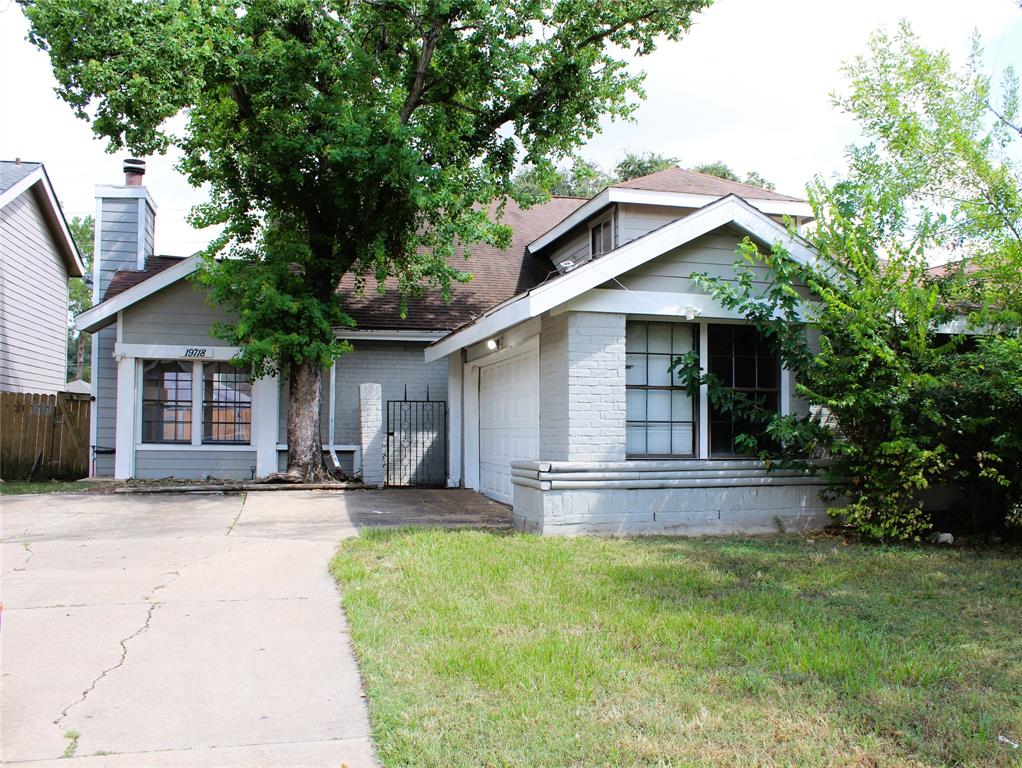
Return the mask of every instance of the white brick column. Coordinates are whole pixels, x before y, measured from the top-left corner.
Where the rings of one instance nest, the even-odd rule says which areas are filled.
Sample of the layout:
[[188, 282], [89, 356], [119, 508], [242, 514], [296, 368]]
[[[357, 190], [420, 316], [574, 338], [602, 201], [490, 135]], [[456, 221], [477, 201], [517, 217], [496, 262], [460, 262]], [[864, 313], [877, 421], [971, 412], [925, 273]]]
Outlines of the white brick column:
[[360, 443], [362, 466], [362, 480], [364, 484], [383, 488], [384, 483], [383, 462], [384, 441], [382, 387], [376, 383], [361, 383], [359, 387], [359, 407]]
[[623, 461], [626, 457], [626, 428], [625, 351], [626, 315], [620, 314], [585, 312], [572, 312], [568, 314], [567, 333], [567, 461]]

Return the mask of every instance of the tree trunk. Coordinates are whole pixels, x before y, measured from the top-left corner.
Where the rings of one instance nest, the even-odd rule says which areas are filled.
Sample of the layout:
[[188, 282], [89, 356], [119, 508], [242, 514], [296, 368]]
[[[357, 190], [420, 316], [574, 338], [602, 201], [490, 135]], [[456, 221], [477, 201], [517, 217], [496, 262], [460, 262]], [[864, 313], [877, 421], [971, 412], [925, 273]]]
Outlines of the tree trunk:
[[320, 434], [321, 390], [321, 372], [315, 360], [307, 360], [299, 363], [292, 362], [289, 367], [288, 428], [288, 457], [287, 474], [300, 478], [304, 482], [313, 482], [326, 476], [321, 468], [322, 460], [322, 446]]

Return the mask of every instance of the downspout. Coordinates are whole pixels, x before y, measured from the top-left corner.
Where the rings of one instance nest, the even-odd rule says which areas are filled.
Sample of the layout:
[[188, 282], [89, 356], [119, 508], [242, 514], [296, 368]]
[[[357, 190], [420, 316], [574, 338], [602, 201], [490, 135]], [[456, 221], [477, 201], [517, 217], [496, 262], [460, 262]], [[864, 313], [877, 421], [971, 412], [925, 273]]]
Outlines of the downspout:
[[329, 452], [334, 470], [338, 471], [340, 468], [339, 460], [336, 451], [335, 427], [336, 421], [336, 359], [334, 359], [330, 369], [328, 434], [329, 444]]

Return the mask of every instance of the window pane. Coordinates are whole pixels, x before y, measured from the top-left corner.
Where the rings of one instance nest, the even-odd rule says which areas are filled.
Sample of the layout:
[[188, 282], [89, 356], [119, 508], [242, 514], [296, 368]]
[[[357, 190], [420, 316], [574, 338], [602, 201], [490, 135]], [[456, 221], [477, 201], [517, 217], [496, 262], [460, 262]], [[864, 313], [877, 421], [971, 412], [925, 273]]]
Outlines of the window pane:
[[730, 356], [732, 353], [732, 330], [735, 326], [723, 325], [710, 325], [708, 329], [708, 339], [709, 351], [711, 355], [726, 355]]
[[629, 424], [626, 428], [626, 453], [632, 455], [639, 455], [647, 453], [645, 435], [645, 425], [633, 425]]
[[626, 354], [626, 385], [644, 385], [647, 383], [646, 374], [646, 359], [645, 355], [639, 354]]
[[672, 425], [672, 453], [677, 454], [690, 454], [694, 453], [694, 432], [693, 425], [686, 423]]
[[178, 361], [146, 361], [143, 366], [142, 399], [142, 442], [169, 443], [187, 443], [191, 441], [192, 385], [192, 364]]
[[760, 388], [776, 388], [778, 385], [778, 367], [776, 359], [769, 357], [758, 357], [758, 377], [757, 386]]
[[736, 356], [734, 363], [734, 386], [741, 388], [756, 388], [756, 362], [757, 358], [753, 357], [740, 356]]
[[646, 352], [646, 333], [647, 327], [645, 323], [629, 322], [626, 325], [626, 352]]
[[649, 346], [648, 351], [652, 353], [671, 353], [671, 325], [664, 323], [651, 323], [648, 327], [648, 342]]
[[723, 421], [715, 420], [710, 424], [710, 441], [711, 455], [728, 455], [733, 453], [733, 439], [732, 424], [730, 420]]
[[648, 421], [669, 421], [671, 418], [671, 390], [651, 390], [647, 392], [648, 399], [647, 404]]
[[251, 383], [248, 371], [226, 363], [206, 363], [203, 367], [203, 443], [249, 443], [251, 439]]
[[613, 225], [611, 220], [607, 220], [602, 225], [602, 233], [603, 241], [602, 245], [603, 253], [608, 253], [613, 250]]
[[642, 390], [632, 389], [626, 391], [626, 417], [627, 421], [646, 421], [646, 391]]
[[652, 454], [669, 454], [671, 449], [670, 443], [671, 435], [671, 431], [670, 424], [664, 423], [647, 423], [647, 453]]
[[671, 377], [670, 366], [672, 361], [670, 355], [649, 355], [647, 369], [647, 384], [650, 386], [670, 386], [671, 382]]
[[693, 341], [694, 335], [692, 326], [686, 325], [673, 325], [673, 337], [672, 350], [675, 355], [679, 355], [693, 350]]
[[734, 350], [734, 355], [752, 355], [756, 354], [757, 342], [757, 331], [751, 326], [733, 326]]
[[722, 385], [728, 387], [733, 386], [732, 363], [732, 358], [729, 356], [715, 355], [711, 355], [710, 360], [710, 372], [718, 377], [721, 381]]
[[673, 421], [693, 421], [693, 398], [683, 391], [672, 391], [672, 402], [671, 417]]
[[595, 226], [591, 231], [591, 255], [596, 256], [600, 255], [600, 244], [601, 244], [599, 228]]

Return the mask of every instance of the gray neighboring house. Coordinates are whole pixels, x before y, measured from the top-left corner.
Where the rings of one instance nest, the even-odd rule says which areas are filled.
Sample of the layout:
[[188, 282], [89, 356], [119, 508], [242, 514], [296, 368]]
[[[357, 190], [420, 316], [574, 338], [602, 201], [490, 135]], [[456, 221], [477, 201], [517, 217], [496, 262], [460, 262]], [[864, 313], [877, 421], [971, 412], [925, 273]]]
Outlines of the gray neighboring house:
[[83, 264], [45, 169], [40, 162], [0, 161], [0, 391], [47, 394], [64, 391], [67, 379], [68, 280], [83, 277]]
[[[676, 168], [610, 187], [591, 199], [557, 198], [524, 211], [510, 202], [502, 214], [515, 236], [506, 251], [478, 245], [459, 266], [475, 276], [469, 284], [454, 286], [450, 304], [430, 294], [411, 301], [406, 319], [400, 317], [395, 291], [354, 293], [350, 276], [340, 286], [358, 329], [337, 329], [356, 348], [324, 372], [322, 431], [325, 452], [370, 484], [465, 486], [511, 506], [518, 525], [545, 533], [762, 532], [814, 528], [828, 522], [817, 479], [794, 472], [773, 472], [735, 453], [734, 437], [742, 425], [711, 409], [705, 390], [691, 398], [670, 372], [671, 358], [690, 350], [734, 387], [757, 393], [782, 414], [803, 408], [791, 378], [742, 317], [723, 308], [692, 281], [693, 272], [732, 276], [736, 245], [747, 236], [765, 248], [781, 241], [797, 259], [814, 260], [815, 254], [782, 223], [788, 217], [799, 227], [813, 216], [804, 200]], [[94, 420], [95, 474], [120, 477], [246, 477], [268, 475], [286, 462], [286, 381], [266, 377], [254, 382], [228, 363], [236, 351], [210, 335], [211, 322], [232, 319], [188, 280], [198, 261], [154, 256], [151, 247], [156, 208], [141, 182], [140, 167], [128, 167], [126, 185], [97, 188], [96, 306], [80, 317], [81, 329], [94, 333]]]

